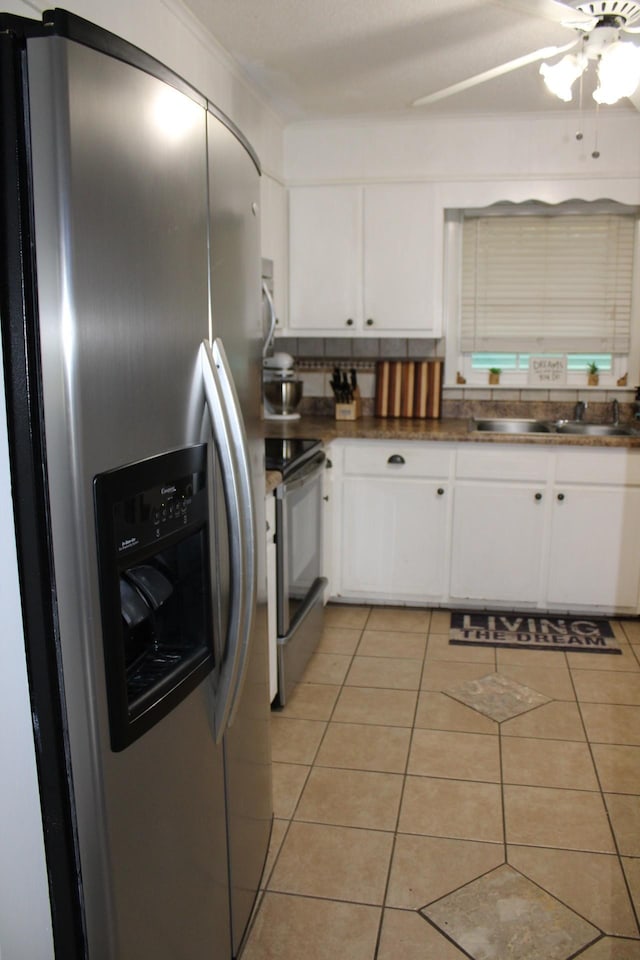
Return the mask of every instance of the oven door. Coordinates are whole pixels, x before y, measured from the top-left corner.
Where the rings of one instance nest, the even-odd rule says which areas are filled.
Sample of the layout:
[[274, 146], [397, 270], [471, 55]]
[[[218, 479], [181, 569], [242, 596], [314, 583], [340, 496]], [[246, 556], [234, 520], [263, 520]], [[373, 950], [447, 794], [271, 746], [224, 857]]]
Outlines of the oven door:
[[322, 502], [323, 472], [327, 456], [320, 450], [276, 489], [277, 571], [278, 593], [277, 617], [279, 638], [287, 636], [296, 617], [300, 615], [321, 573], [322, 551]]

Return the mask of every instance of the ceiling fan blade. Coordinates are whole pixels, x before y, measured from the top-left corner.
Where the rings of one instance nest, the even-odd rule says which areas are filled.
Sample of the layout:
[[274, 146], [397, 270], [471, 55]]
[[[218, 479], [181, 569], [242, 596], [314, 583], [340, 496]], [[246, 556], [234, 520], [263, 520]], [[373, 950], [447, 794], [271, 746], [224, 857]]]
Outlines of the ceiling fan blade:
[[519, 11], [529, 16], [537, 17], [566, 25], [585, 27], [588, 23], [593, 23], [593, 15], [583, 13], [574, 6], [568, 3], [564, 3], [559, 0], [491, 0], [498, 5]]
[[568, 51], [577, 45], [581, 41], [577, 38], [564, 46], [546, 47], [510, 61], [435, 92], [422, 97], [412, 102], [413, 107], [423, 106], [440, 100], [473, 87], [540, 60], [553, 57]]

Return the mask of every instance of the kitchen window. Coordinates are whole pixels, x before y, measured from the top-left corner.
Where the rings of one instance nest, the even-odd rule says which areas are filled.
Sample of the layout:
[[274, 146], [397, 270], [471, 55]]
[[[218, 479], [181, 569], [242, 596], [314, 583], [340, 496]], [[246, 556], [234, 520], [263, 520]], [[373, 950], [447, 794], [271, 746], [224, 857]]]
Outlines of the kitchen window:
[[449, 258], [450, 284], [458, 283], [454, 296], [450, 285], [450, 329], [457, 333], [458, 368], [469, 384], [486, 384], [486, 371], [493, 366], [502, 368], [501, 384], [526, 387], [530, 356], [567, 357], [567, 385], [582, 385], [589, 363], [598, 363], [602, 385], [611, 386], [628, 370], [637, 302], [637, 253], [638, 209], [604, 201], [595, 203], [577, 202], [549, 205], [540, 203], [500, 204], [481, 210], [449, 211], [447, 215], [449, 253], [459, 265], [455, 271]]

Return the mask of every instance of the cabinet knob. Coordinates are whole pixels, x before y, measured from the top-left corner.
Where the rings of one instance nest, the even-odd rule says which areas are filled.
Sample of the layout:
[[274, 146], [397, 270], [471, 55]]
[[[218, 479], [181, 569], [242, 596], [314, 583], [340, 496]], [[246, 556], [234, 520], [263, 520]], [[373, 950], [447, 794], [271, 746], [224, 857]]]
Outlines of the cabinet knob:
[[348, 318], [346, 321], [346, 325], [348, 326], [352, 326], [354, 322], [352, 318]]
[[374, 321], [372, 318], [368, 318], [366, 321], [366, 325], [368, 326], [372, 326], [374, 325]]
[[401, 465], [405, 464], [405, 459], [400, 455], [396, 454], [389, 457], [387, 463], [395, 465]]
[[557, 496], [558, 501], [564, 501], [565, 497], [565, 494], [563, 493], [559, 493]]
[[542, 493], [538, 492], [535, 495], [535, 499], [536, 501], [540, 501], [542, 498]]
[[439, 497], [440, 496], [444, 495], [445, 491], [444, 488], [441, 487], [437, 489], [437, 493]]

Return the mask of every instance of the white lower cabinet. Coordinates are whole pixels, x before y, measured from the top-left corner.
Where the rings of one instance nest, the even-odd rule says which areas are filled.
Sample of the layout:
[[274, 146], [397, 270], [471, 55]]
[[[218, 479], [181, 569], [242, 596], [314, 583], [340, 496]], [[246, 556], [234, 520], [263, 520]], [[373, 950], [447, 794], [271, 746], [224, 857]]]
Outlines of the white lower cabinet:
[[595, 612], [637, 613], [640, 578], [640, 450], [601, 448], [575, 449], [516, 444], [459, 444], [377, 441], [347, 441], [334, 444], [333, 596], [385, 602], [417, 602]]
[[536, 603], [540, 594], [544, 502], [538, 486], [462, 481], [455, 485], [450, 595], [457, 599], [482, 601], [491, 600], [509, 602]]
[[447, 547], [449, 520], [449, 485], [451, 448], [440, 445], [400, 444], [372, 441], [340, 448], [337, 444], [333, 456], [336, 473], [334, 480], [334, 515], [337, 527], [334, 534], [334, 594], [343, 597], [411, 601], [440, 600], [444, 596], [446, 585], [446, 565], [444, 559]]

